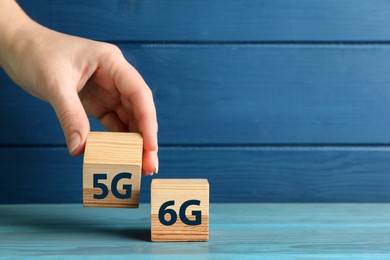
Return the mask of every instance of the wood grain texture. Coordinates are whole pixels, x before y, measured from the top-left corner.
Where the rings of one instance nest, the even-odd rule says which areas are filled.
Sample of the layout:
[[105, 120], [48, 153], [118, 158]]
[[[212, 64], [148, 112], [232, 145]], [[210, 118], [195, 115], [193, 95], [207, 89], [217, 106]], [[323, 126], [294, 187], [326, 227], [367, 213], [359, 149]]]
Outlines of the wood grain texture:
[[[289, 46], [259, 45], [132, 45], [120, 45], [126, 56], [142, 74], [153, 90], [159, 119], [159, 140], [161, 145], [184, 144], [237, 144], [241, 145], [265, 144], [371, 144], [390, 143], [390, 115], [389, 111], [390, 97], [390, 48], [385, 45], [368, 45], [362, 46], [338, 45], [326, 46], [297, 45]], [[12, 85], [1, 75], [0, 84], [5, 86], [0, 89], [0, 121], [4, 122], [0, 139], [0, 144], [66, 144], [55, 114], [48, 105], [33, 99]], [[92, 130], [102, 129], [93, 121]]]
[[289, 259], [328, 258], [359, 259], [390, 258], [390, 242], [389, 238], [390, 226], [390, 204], [211, 204], [210, 241], [200, 243], [150, 243], [149, 204], [142, 204], [138, 210], [112, 209], [98, 209], [84, 208], [80, 205], [0, 205], [0, 256], [13, 258], [24, 257], [69, 258], [94, 258], [179, 259], [219, 258], [224, 259]]
[[[164, 147], [159, 150], [160, 162], [160, 171], [157, 178], [208, 178], [210, 185], [210, 202], [390, 202], [390, 149], [386, 147], [338, 147], [282, 147], [278, 148], [266, 147], [254, 147], [250, 148], [230, 147], [196, 148]], [[82, 202], [82, 158], [69, 156], [66, 148], [4, 148], [0, 149], [0, 203], [56, 203]], [[143, 177], [141, 187], [141, 202], [150, 201], [150, 183], [153, 178]]]
[[[209, 182], [205, 179], [158, 179], [154, 178], [151, 183], [151, 210], [150, 214], [151, 218], [151, 239], [153, 242], [194, 241], [207, 241], [209, 237]], [[159, 215], [160, 210], [165, 213], [162, 218], [167, 221], [171, 221], [173, 217], [171, 211], [175, 211], [177, 218], [174, 224], [165, 224], [160, 220]], [[200, 205], [189, 204], [185, 210], [185, 216], [183, 221], [180, 213], [181, 209], [185, 203], [192, 200], [197, 200]], [[170, 202], [174, 204], [167, 207], [162, 205]], [[189, 223], [185, 223], [186, 218]]]
[[108, 132], [107, 132], [89, 132], [87, 138], [84, 156], [84, 164], [101, 164], [118, 165], [116, 164], [125, 165], [135, 165], [141, 167], [142, 163], [143, 141], [141, 134], [137, 133]]
[[[90, 132], [87, 137], [83, 163], [83, 205], [89, 207], [122, 207], [137, 208], [139, 204], [142, 166], [143, 140], [139, 133], [124, 133], [102, 132]], [[96, 180], [97, 173], [104, 177]], [[128, 174], [120, 178], [120, 174]]]
[[212, 1], [150, 0], [146, 1], [132, 0], [120, 0], [108, 1], [100, 0], [74, 1], [20, 0], [18, 1], [31, 17], [45, 25], [63, 32], [100, 40], [123, 41], [233, 41], [237, 42], [264, 41], [390, 41], [390, 32], [387, 28], [390, 23], [390, 3], [384, 0], [373, 1], [355, 0], [345, 0], [341, 2], [336, 0], [322, 0], [318, 1], [304, 0], [292, 2], [288, 0], [244, 0], [228, 1], [220, 0]]

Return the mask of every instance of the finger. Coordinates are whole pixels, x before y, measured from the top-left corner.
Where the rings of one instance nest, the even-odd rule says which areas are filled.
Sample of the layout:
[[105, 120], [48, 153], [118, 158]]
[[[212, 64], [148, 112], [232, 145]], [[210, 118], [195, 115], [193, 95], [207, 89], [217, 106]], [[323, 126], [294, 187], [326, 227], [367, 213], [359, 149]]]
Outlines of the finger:
[[[116, 85], [119, 91], [132, 105], [134, 116], [137, 122], [139, 130], [143, 136], [144, 142], [144, 150], [151, 152], [157, 152], [158, 147], [157, 140], [157, 133], [158, 129], [156, 111], [151, 90], [149, 88], [138, 72], [129, 64], [124, 60], [116, 65], [111, 67], [112, 71], [111, 71]], [[150, 159], [154, 165], [154, 169], [158, 171], [158, 164], [157, 155]]]
[[84, 149], [86, 137], [90, 129], [88, 118], [82, 105], [78, 95], [75, 91], [67, 93], [59, 93], [52, 99], [51, 103], [56, 113], [61, 125], [66, 139], [68, 150], [71, 155], [77, 155], [82, 153]]
[[140, 131], [144, 138], [144, 148], [149, 151], [153, 151], [157, 150], [157, 120], [155, 107], [151, 90], [147, 85], [139, 73], [129, 64], [125, 60], [116, 67], [116, 71], [113, 73], [115, 82], [119, 91], [132, 105], [135, 118], [137, 121]]
[[126, 123], [129, 127], [129, 131], [132, 132], [140, 132], [138, 126], [137, 122], [136, 122], [131, 104], [128, 100], [122, 98], [122, 106], [117, 107], [117, 109], [115, 110], [121, 120]]
[[118, 91], [116, 89], [108, 91], [101, 86], [93, 82], [89, 82], [79, 93], [79, 96], [87, 114], [97, 119], [101, 118], [103, 115], [109, 111], [114, 111], [116, 107], [120, 106], [121, 102]]
[[99, 119], [99, 120], [104, 127], [108, 130], [112, 132], [128, 132], [128, 126], [124, 123], [122, 121], [115, 112], [110, 112], [105, 114]]
[[[143, 166], [142, 173], [146, 176], [153, 175], [153, 173], [158, 173], [158, 161], [157, 152], [153, 151], [152, 152], [144, 150], [143, 153], [143, 163], [142, 168]], [[155, 162], [157, 162], [156, 166], [155, 163]], [[157, 169], [156, 167], [157, 164]]]

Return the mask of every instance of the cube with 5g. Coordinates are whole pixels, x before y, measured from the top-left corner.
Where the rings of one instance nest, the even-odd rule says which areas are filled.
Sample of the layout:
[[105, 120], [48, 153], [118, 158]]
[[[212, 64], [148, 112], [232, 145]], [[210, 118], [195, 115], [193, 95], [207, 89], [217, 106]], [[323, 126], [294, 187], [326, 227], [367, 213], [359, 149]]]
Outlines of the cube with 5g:
[[106, 207], [137, 208], [139, 204], [142, 162], [143, 140], [140, 134], [132, 133], [90, 132], [87, 138], [84, 157], [83, 170], [83, 202], [84, 206], [95, 207]]

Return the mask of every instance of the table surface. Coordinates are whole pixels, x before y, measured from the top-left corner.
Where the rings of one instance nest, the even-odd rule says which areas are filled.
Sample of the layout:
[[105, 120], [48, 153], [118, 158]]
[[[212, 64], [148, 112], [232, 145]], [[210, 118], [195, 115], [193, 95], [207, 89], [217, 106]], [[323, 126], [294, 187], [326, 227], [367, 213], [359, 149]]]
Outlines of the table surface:
[[136, 259], [165, 258], [169, 259], [214, 258], [259, 258], [259, 256], [278, 259], [295, 256], [296, 258], [333, 257], [347, 258], [354, 257], [370, 258], [383, 256], [390, 257], [390, 204], [210, 204], [210, 240], [206, 242], [174, 242], [160, 243], [150, 242], [150, 204], [142, 204], [139, 209], [86, 208], [77, 204], [53, 204], [49, 205], [0, 205], [0, 256], [33, 256], [50, 258], [55, 257], [109, 257], [125, 258], [133, 255]]

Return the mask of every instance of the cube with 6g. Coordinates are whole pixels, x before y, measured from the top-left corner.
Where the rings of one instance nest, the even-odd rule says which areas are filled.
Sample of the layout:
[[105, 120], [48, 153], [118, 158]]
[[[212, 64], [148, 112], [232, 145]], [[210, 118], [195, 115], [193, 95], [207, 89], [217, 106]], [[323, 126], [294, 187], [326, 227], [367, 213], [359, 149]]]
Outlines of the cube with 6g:
[[151, 227], [152, 241], [207, 241], [209, 236], [209, 185], [207, 179], [153, 179], [151, 186]]
[[143, 140], [140, 134], [134, 133], [93, 132], [89, 132], [87, 139], [84, 156], [83, 171], [83, 202], [84, 206], [96, 207], [137, 208], [139, 204], [142, 162]]

